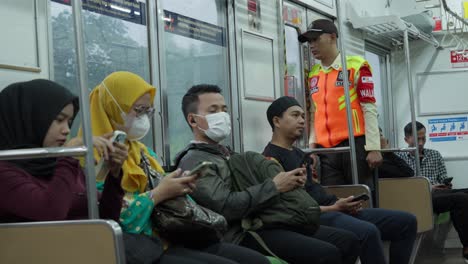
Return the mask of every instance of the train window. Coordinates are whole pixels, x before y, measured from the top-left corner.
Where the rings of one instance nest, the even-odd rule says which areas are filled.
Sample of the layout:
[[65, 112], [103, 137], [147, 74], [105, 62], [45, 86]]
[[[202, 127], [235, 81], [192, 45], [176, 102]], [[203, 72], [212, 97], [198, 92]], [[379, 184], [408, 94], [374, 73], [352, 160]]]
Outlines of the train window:
[[[123, 2], [119, 5], [114, 3], [104, 7], [102, 5], [94, 6], [93, 2], [83, 3], [84, 39], [87, 67], [88, 88], [91, 90], [97, 85], [109, 74], [115, 71], [130, 71], [136, 73], [149, 82], [150, 78], [148, 39], [146, 16], [146, 6], [145, 1], [137, 1]], [[51, 75], [54, 80], [78, 94], [77, 77], [77, 69], [72, 11], [69, 0], [50, 0], [50, 21], [52, 36], [53, 66], [51, 66]], [[142, 141], [149, 146], [152, 146], [153, 134], [149, 133]], [[76, 135], [76, 131], [81, 122], [74, 122], [71, 135]]]
[[181, 111], [181, 100], [186, 91], [195, 84], [214, 84], [222, 88], [227, 105], [230, 106], [229, 67], [227, 41], [227, 14], [225, 1], [211, 0], [195, 0], [191, 1], [179, 0], [162, 0], [159, 12], [163, 14], [164, 28], [162, 49], [164, 50], [162, 56], [166, 64], [162, 67], [162, 86], [167, 97], [166, 101], [168, 124], [166, 141], [170, 144], [170, 157], [172, 161], [176, 154], [186, 146], [192, 138], [192, 134]]
[[[285, 39], [286, 59], [286, 63], [285, 90], [285, 95], [291, 96], [297, 99], [304, 109], [306, 109], [306, 97], [305, 99], [306, 92], [304, 89], [304, 85], [301, 60], [302, 60], [301, 50], [301, 46], [298, 40], [298, 29], [292, 26], [286, 25], [285, 28]], [[299, 147], [304, 148], [308, 146], [307, 137], [307, 133], [303, 133], [302, 137], [297, 143]], [[310, 125], [306, 123], [307, 127]]]

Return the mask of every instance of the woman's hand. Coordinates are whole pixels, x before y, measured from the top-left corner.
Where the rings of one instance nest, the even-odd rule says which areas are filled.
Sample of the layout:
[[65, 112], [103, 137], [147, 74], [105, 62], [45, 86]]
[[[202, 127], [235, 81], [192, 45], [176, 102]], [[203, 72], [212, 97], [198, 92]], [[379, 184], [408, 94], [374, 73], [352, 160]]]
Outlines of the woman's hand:
[[156, 205], [161, 202], [172, 198], [190, 193], [195, 189], [195, 182], [198, 175], [186, 176], [185, 172], [181, 177], [181, 169], [177, 169], [177, 170], [162, 178], [160, 182], [157, 187], [150, 191], [152, 196], [154, 204]]
[[[113, 135], [113, 132], [109, 132], [101, 136], [93, 136], [92, 141], [93, 139], [93, 144], [94, 148], [98, 151], [99, 155], [106, 160], [110, 159], [109, 158], [109, 153], [114, 151], [114, 147], [110, 139]], [[75, 137], [65, 143], [66, 148], [67, 147], [73, 147], [82, 146], [84, 145], [83, 138], [81, 137]]]
[[106, 159], [104, 160], [109, 160], [110, 153], [115, 152], [115, 149], [111, 139], [113, 135], [113, 132], [109, 132], [101, 136], [93, 136], [93, 145], [94, 147], [98, 152], [101, 158]]

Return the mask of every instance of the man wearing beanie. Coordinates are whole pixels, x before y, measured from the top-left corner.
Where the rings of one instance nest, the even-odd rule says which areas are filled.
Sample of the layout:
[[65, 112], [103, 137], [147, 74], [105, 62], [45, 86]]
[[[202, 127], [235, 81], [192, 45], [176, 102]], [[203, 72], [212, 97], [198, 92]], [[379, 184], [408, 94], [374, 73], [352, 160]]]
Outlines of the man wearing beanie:
[[310, 166], [311, 158], [299, 149], [293, 146], [294, 142], [301, 137], [305, 127], [305, 113], [297, 101], [291, 97], [284, 96], [279, 98], [272, 103], [267, 110], [267, 117], [273, 131], [272, 140], [265, 148], [263, 153], [267, 158], [271, 158], [279, 162], [286, 171], [306, 166], [307, 172], [307, 181], [305, 185], [306, 190], [320, 205], [322, 213], [320, 217], [320, 224], [347, 230], [356, 234], [360, 241], [361, 246], [360, 259], [362, 264], [386, 264], [381, 240], [387, 240], [391, 241], [390, 254], [390, 264], [405, 264], [409, 262], [416, 234], [417, 225], [415, 216], [405, 212], [374, 208], [370, 209], [361, 209], [361, 201], [352, 202], [353, 196], [339, 199], [335, 196], [326, 193], [322, 186], [313, 180]]
[[[308, 77], [308, 86], [310, 97], [315, 107], [311, 107], [311, 118], [309, 142], [311, 148], [328, 148], [349, 146], [349, 139], [346, 107], [352, 107], [352, 122], [356, 151], [359, 182], [367, 185], [374, 191], [373, 179], [370, 170], [380, 165], [382, 161], [382, 156], [380, 152], [380, 139], [378, 127], [377, 115], [371, 69], [367, 61], [360, 56], [347, 56], [346, 61], [348, 72], [351, 106], [347, 106], [345, 101], [344, 84], [340, 53], [337, 47], [338, 30], [332, 21], [325, 19], [319, 19], [312, 22], [307, 31], [297, 38], [301, 43], [308, 42], [315, 59], [321, 62], [314, 65]], [[321, 154], [322, 174], [321, 181], [323, 185], [352, 184], [352, 171], [349, 153], [340, 153], [336, 154]]]

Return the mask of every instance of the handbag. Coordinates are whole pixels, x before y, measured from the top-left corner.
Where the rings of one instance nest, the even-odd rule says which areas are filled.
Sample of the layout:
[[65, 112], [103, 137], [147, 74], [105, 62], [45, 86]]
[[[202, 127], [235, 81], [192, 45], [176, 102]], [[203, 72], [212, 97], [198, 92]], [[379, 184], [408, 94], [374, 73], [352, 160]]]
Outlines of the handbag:
[[[188, 195], [183, 195], [162, 202], [155, 206], [151, 216], [153, 224], [160, 235], [174, 244], [195, 246], [200, 248], [221, 240], [223, 234], [227, 229], [227, 221], [223, 216], [213, 211], [198, 204]], [[148, 159], [142, 151], [142, 160], [141, 165], [147, 176], [148, 174], [149, 185], [152, 189], [157, 186], [162, 179], [162, 175], [156, 171], [151, 167]]]
[[227, 227], [227, 222], [223, 216], [197, 204], [188, 196], [181, 196], [168, 200], [159, 204], [154, 208], [152, 216], [153, 223], [163, 237], [176, 244], [204, 246], [204, 242], [208, 244], [220, 241], [224, 232]]

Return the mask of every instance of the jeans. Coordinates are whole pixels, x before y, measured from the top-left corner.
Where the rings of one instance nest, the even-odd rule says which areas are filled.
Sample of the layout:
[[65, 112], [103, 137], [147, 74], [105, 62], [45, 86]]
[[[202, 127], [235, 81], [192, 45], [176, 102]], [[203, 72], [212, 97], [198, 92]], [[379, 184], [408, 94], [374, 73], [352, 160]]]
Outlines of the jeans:
[[410, 258], [416, 236], [417, 228], [417, 222], [414, 215], [404, 212], [376, 208], [360, 210], [357, 214], [352, 216], [341, 212], [326, 212], [321, 214], [321, 224], [344, 229], [352, 232], [358, 236], [361, 246], [361, 250], [360, 259], [362, 264], [382, 264], [386, 263], [383, 249], [382, 240], [391, 242], [389, 259], [391, 264], [407, 264]]
[[[289, 263], [300, 264], [337, 264], [341, 263], [346, 264], [354, 264], [359, 254], [360, 249], [358, 238], [351, 232], [344, 230], [321, 225], [317, 232], [311, 236], [283, 229], [270, 229], [257, 231], [257, 232], [271, 251], [276, 255]], [[266, 255], [269, 255], [258, 243], [253, 237], [247, 234], [241, 243], [241, 245], [261, 252]]]
[[162, 243], [158, 238], [151, 238], [145, 235], [124, 233], [123, 238], [125, 246], [126, 263], [131, 264], [169, 264], [173, 263], [182, 264], [239, 264], [248, 263], [269, 264], [268, 258], [253, 250], [236, 245], [227, 243], [215, 243], [208, 247], [200, 250], [195, 250], [177, 246], [171, 246], [163, 252]]

